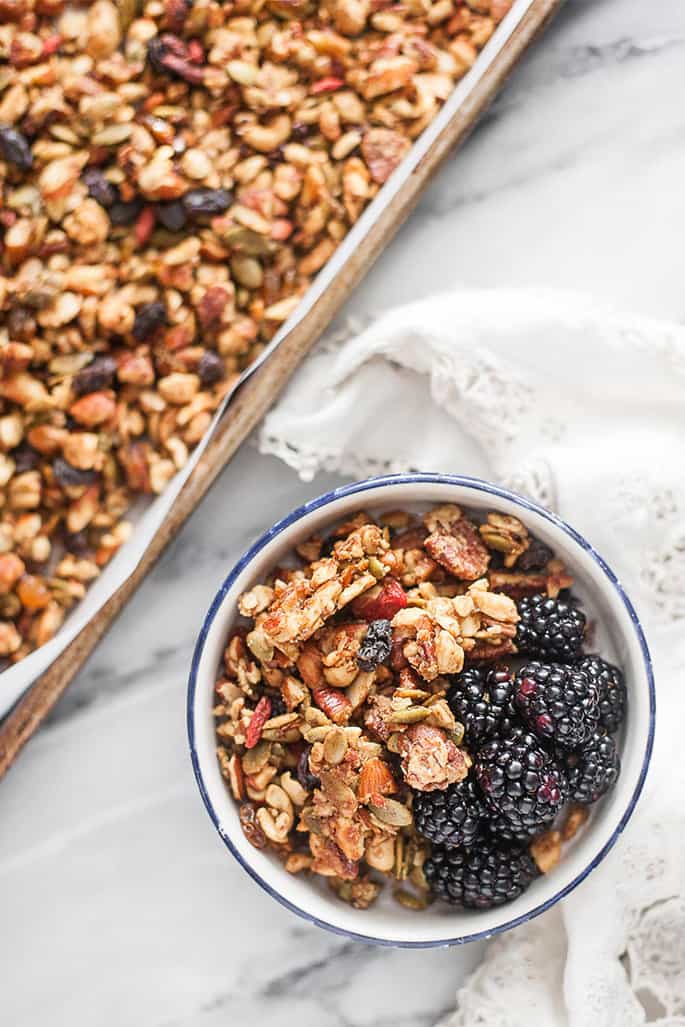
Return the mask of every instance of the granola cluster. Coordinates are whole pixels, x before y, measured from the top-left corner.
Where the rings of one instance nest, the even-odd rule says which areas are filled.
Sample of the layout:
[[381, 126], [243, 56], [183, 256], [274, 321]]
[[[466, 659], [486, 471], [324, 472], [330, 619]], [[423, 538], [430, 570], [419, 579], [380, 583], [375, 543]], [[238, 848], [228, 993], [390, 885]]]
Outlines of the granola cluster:
[[471, 65], [512, 0], [321, 0], [225, 0], [106, 0], [69, 4], [61, 0], [0, 0], [0, 661], [15, 662], [53, 636], [64, 616], [131, 531], [123, 517], [136, 495], [160, 493], [203, 435], [224, 394], [294, 309], [308, 285]]
[[[415, 822], [416, 797], [447, 796], [462, 784], [470, 789], [476, 752], [468, 733], [473, 724], [454, 715], [453, 684], [494, 665], [509, 689], [510, 679], [495, 660], [517, 653], [518, 595], [554, 598], [572, 583], [561, 562], [534, 540], [517, 518], [491, 513], [480, 523], [455, 505], [442, 505], [420, 517], [398, 510], [374, 519], [364, 511], [334, 528], [329, 536], [312, 538], [298, 546], [292, 566], [276, 568], [271, 576], [239, 597], [242, 622], [229, 636], [216, 689], [216, 732], [220, 769], [238, 804], [244, 832], [255, 847], [273, 849], [289, 871], [321, 874], [342, 899], [364, 909], [377, 897], [384, 876], [394, 878], [396, 899], [410, 908], [423, 909], [432, 898], [423, 868], [432, 847]], [[535, 839], [541, 866], [551, 867], [561, 834]], [[518, 567], [527, 550], [535, 570]]]

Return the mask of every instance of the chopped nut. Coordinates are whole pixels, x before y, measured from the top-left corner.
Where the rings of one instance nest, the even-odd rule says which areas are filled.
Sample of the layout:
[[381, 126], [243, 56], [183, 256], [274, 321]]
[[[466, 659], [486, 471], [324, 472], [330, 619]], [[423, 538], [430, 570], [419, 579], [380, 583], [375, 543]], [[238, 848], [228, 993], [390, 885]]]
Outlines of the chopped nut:
[[561, 833], [557, 830], [549, 830], [540, 835], [530, 843], [530, 851], [537, 866], [541, 873], [548, 873], [557, 866], [561, 858]]

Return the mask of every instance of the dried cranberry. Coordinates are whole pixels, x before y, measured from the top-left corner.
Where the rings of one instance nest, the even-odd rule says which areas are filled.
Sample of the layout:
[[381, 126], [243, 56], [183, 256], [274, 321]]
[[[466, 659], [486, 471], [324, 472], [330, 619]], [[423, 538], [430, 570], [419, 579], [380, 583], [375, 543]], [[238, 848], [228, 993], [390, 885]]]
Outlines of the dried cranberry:
[[130, 201], [126, 201], [116, 200], [109, 209], [109, 217], [113, 226], [128, 226], [134, 223], [137, 219], [143, 207], [143, 202], [137, 197]]
[[183, 229], [186, 224], [186, 213], [182, 203], [178, 201], [173, 201], [165, 203], [160, 203], [156, 205], [155, 211], [158, 223], [171, 232], [177, 232]]
[[192, 220], [196, 220], [213, 217], [224, 213], [232, 203], [233, 197], [231, 192], [222, 188], [214, 189], [201, 187], [188, 192], [182, 197], [182, 202], [187, 215]]
[[104, 389], [110, 386], [114, 378], [117, 368], [116, 361], [109, 354], [97, 357], [77, 374], [72, 383], [72, 389], [78, 396]]
[[17, 130], [6, 125], [0, 125], [0, 154], [5, 161], [22, 170], [29, 170], [33, 164], [33, 159], [28, 142], [24, 135]]
[[104, 208], [110, 208], [119, 199], [119, 193], [116, 187], [106, 179], [100, 168], [90, 167], [84, 171], [82, 178], [87, 187], [89, 196], [94, 199]]
[[197, 372], [203, 386], [210, 386], [221, 380], [225, 375], [225, 368], [223, 360], [217, 354], [212, 351], [206, 350], [203, 354], [198, 363]]
[[82, 470], [75, 467], [60, 456], [53, 461], [53, 470], [55, 478], [60, 485], [65, 486], [75, 486], [88, 485], [92, 484], [98, 480], [99, 476], [94, 470]]
[[166, 310], [164, 304], [158, 301], [154, 301], [143, 305], [137, 310], [132, 331], [133, 336], [139, 341], [143, 341], [149, 339], [152, 335], [166, 324]]
[[309, 768], [309, 757], [311, 750], [311, 745], [304, 749], [299, 758], [296, 770], [296, 774], [299, 782], [305, 790], [310, 791], [320, 786], [320, 782], [319, 778], [312, 774]]
[[12, 457], [15, 463], [15, 473], [21, 473], [34, 469], [39, 465], [41, 457], [39, 453], [28, 442], [23, 442], [12, 451]]

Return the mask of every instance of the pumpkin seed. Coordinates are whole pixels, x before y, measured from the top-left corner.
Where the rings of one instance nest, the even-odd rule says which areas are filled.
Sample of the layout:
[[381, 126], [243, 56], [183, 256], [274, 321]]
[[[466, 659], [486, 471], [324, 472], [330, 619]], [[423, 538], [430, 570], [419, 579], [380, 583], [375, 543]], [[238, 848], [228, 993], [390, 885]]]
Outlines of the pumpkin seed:
[[426, 909], [431, 901], [425, 897], [419, 897], [405, 889], [398, 888], [394, 891], [393, 895], [396, 901], [404, 907], [414, 911], [420, 911]]
[[386, 798], [382, 807], [369, 802], [369, 811], [382, 823], [394, 827], [405, 827], [410, 825], [413, 820], [411, 811], [399, 802], [390, 798]]
[[247, 750], [242, 758], [242, 766], [246, 774], [250, 775], [258, 773], [269, 761], [272, 749], [272, 746], [270, 742], [262, 738], [252, 749]]
[[424, 720], [430, 716], [430, 710], [423, 707], [416, 706], [405, 709], [394, 711], [388, 719], [394, 723], [403, 724], [413, 724]]

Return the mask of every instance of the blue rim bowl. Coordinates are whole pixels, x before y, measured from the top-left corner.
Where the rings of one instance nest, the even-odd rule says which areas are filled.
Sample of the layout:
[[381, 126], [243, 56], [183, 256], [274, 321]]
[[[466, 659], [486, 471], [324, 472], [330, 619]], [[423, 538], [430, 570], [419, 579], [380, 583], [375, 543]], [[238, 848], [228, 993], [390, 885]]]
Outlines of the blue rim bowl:
[[[205, 618], [193, 655], [187, 694], [187, 728], [193, 770], [205, 807], [226, 846], [245, 870], [270, 895], [301, 918], [340, 935], [367, 943], [413, 948], [454, 945], [486, 938], [521, 924], [544, 912], [574, 889], [595, 869], [615, 844], [630, 819], [644, 785], [653, 747], [655, 720], [655, 691], [651, 658], [639, 618], [617, 577], [588, 541], [562, 519], [529, 500], [490, 483], [470, 477], [425, 473], [387, 475], [340, 487], [302, 505], [265, 532], [235, 565], [218, 591]], [[485, 912], [456, 910], [438, 903], [419, 914], [390, 901], [365, 911], [354, 910], [305, 877], [289, 875], [278, 861], [250, 846], [240, 830], [236, 806], [225, 786], [216, 761], [211, 709], [214, 684], [228, 630], [237, 618], [236, 596], [259, 580], [294, 543], [357, 509], [361, 500], [366, 508], [386, 509], [451, 501], [475, 509], [496, 509], [517, 514], [537, 537], [548, 543], [568, 563], [590, 612], [601, 612], [600, 625], [608, 623], [608, 637], [625, 672], [629, 693], [629, 708], [622, 748], [623, 771], [615, 789], [597, 804], [587, 826], [552, 873], [536, 880], [526, 893], [510, 905]]]

